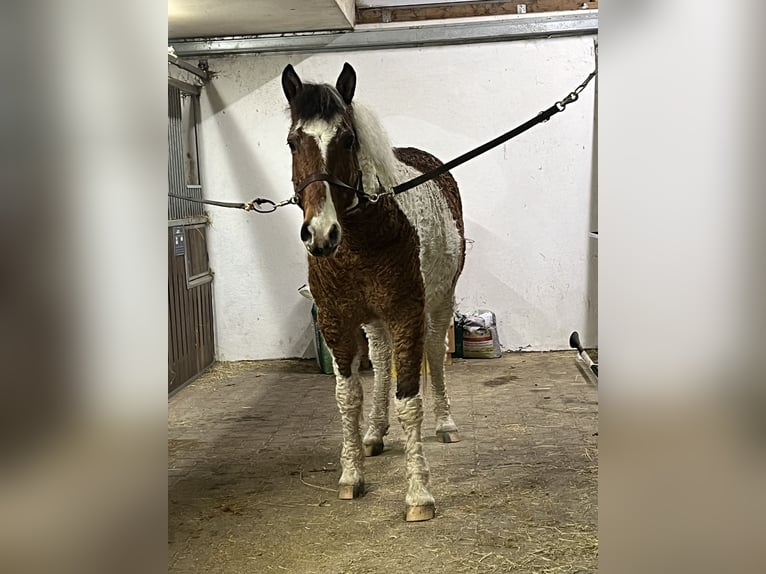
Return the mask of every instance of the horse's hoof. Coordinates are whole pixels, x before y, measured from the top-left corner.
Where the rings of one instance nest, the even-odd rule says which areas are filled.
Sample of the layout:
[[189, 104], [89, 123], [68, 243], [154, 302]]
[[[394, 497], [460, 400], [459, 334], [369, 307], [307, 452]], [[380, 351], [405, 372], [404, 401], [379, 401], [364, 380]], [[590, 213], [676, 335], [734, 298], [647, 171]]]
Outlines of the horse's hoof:
[[460, 437], [457, 431], [442, 431], [436, 433], [437, 439], [444, 443], [456, 443], [461, 441]]
[[383, 442], [379, 442], [381, 443], [364, 444], [364, 453], [366, 457], [378, 456], [383, 452], [384, 446]]
[[434, 518], [435, 512], [435, 508], [433, 504], [421, 506], [407, 506], [405, 520], [408, 522], [414, 522], [430, 520]]
[[357, 483], [352, 485], [340, 485], [338, 492], [338, 498], [342, 500], [350, 500], [358, 498], [364, 493], [364, 483]]

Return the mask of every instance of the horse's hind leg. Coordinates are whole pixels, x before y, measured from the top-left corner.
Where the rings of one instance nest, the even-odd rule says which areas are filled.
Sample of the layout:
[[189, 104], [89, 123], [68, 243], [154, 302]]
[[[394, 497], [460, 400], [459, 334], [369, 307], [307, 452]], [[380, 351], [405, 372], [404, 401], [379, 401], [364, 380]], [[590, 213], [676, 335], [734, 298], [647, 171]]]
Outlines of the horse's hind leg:
[[391, 332], [397, 367], [397, 388], [395, 405], [398, 419], [402, 426], [405, 437], [406, 476], [408, 484], [406, 498], [406, 521], [428, 520], [434, 517], [435, 507], [434, 500], [428, 489], [430, 478], [429, 468], [423, 450], [421, 430], [423, 415], [422, 398], [419, 393], [419, 382], [421, 365], [423, 354], [424, 320], [422, 315], [414, 314], [391, 325]]
[[363, 463], [364, 457], [360, 426], [363, 397], [363, 390], [358, 372], [360, 359], [358, 342], [352, 337], [347, 341], [336, 342], [333, 351], [336, 380], [336, 400], [340, 412], [343, 432], [343, 441], [341, 455], [342, 474], [339, 481], [339, 499], [352, 499], [361, 496], [364, 492]]
[[387, 434], [389, 427], [389, 409], [391, 378], [391, 340], [387, 329], [383, 323], [377, 322], [364, 326], [369, 342], [369, 354], [374, 368], [374, 380], [373, 401], [369, 416], [369, 426], [363, 440], [365, 456], [378, 456], [383, 450], [384, 446], [383, 437]]
[[433, 391], [434, 412], [436, 421], [436, 435], [442, 442], [449, 443], [457, 442], [460, 440], [457, 427], [451, 415], [450, 408], [450, 402], [447, 394], [444, 374], [445, 344], [445, 338], [452, 312], [450, 305], [437, 306], [429, 313], [428, 328], [426, 335], [426, 350]]

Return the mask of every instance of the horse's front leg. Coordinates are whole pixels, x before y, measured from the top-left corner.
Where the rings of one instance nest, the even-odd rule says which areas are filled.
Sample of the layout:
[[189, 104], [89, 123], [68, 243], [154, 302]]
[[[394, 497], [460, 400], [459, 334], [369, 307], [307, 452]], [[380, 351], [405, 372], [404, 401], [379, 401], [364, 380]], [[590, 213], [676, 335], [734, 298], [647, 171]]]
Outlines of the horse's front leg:
[[407, 484], [405, 517], [407, 521], [419, 521], [433, 519], [435, 512], [435, 502], [428, 489], [430, 480], [429, 468], [423, 450], [421, 427], [423, 419], [423, 408], [422, 399], [419, 393], [420, 375], [424, 345], [424, 315], [413, 313], [391, 323], [391, 332], [397, 371], [396, 413], [405, 435], [405, 456]]
[[376, 456], [382, 453], [384, 446], [383, 437], [387, 434], [389, 427], [389, 410], [391, 379], [391, 340], [387, 329], [382, 322], [377, 321], [365, 326], [369, 342], [369, 352], [374, 371], [373, 403], [368, 417], [369, 425], [363, 440], [365, 453], [366, 456]]
[[360, 426], [363, 398], [363, 391], [358, 371], [360, 362], [358, 337], [359, 327], [341, 330], [329, 329], [325, 338], [333, 354], [336, 379], [336, 401], [340, 412], [343, 432], [343, 441], [340, 460], [342, 472], [339, 482], [339, 499], [352, 499], [361, 496], [364, 492], [363, 462], [364, 454]]

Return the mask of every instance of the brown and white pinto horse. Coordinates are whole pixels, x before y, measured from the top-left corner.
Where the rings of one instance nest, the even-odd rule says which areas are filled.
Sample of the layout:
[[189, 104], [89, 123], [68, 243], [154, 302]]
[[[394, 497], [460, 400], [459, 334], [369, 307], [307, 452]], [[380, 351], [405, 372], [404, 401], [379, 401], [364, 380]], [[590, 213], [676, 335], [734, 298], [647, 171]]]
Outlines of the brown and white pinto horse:
[[[385, 196], [373, 203], [368, 196], [441, 165], [435, 157], [414, 148], [393, 149], [375, 116], [353, 101], [357, 78], [352, 66], [346, 63], [335, 85], [303, 83], [290, 64], [284, 70], [281, 83], [290, 108], [292, 122], [287, 140], [293, 156], [293, 180], [304, 219], [300, 234], [308, 253], [309, 286], [318, 307], [318, 325], [333, 355], [336, 378], [336, 398], [343, 426], [339, 498], [352, 499], [364, 492], [363, 460], [383, 452], [383, 437], [388, 432], [392, 353], [396, 364], [396, 414], [404, 430], [407, 480], [406, 517], [408, 521], [428, 520], [434, 516], [434, 500], [429, 491], [429, 469], [423, 453], [421, 430], [423, 407], [419, 386], [424, 350], [431, 372], [437, 435], [445, 442], [459, 441], [444, 383], [445, 336], [453, 310], [455, 285], [463, 266], [465, 251], [461, 200], [455, 180], [447, 173], [400, 196]], [[369, 428], [362, 440], [360, 421], [363, 397], [358, 371], [362, 336], [361, 325], [367, 333], [374, 370], [374, 401], [369, 417]]]

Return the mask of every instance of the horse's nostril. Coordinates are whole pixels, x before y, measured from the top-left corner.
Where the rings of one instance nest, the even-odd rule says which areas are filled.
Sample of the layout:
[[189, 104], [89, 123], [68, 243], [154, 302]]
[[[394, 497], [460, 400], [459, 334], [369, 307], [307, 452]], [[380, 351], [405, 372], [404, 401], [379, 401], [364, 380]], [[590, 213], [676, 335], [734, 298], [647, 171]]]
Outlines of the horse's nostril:
[[310, 240], [311, 238], [311, 232], [310, 232], [308, 223], [304, 223], [301, 227], [300, 235], [302, 240], [302, 241], [306, 242]]
[[338, 224], [333, 224], [329, 232], [328, 237], [329, 242], [334, 245], [338, 243], [339, 236], [340, 230]]

